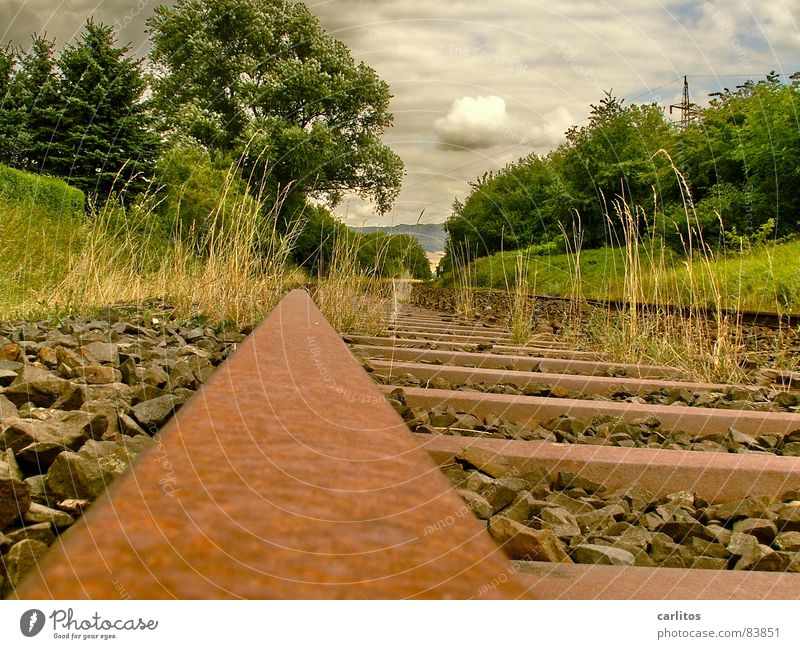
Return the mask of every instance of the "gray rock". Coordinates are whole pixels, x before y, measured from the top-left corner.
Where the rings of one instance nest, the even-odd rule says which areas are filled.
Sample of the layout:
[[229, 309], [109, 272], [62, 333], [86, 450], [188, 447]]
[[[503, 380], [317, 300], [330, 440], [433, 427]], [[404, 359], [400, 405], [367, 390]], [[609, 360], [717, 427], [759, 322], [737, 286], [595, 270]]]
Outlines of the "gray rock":
[[567, 510], [560, 507], [553, 507], [542, 511], [540, 515], [542, 521], [558, 525], [568, 525], [577, 527], [576, 517]]
[[725, 546], [727, 546], [731, 539], [732, 534], [731, 530], [715, 524], [706, 525], [706, 533], [710, 536], [712, 540]]
[[734, 570], [747, 570], [780, 571], [783, 567], [783, 562], [782, 557], [768, 546], [756, 543], [755, 545], [749, 545], [744, 549], [739, 559], [734, 566]]
[[500, 512], [501, 515], [521, 523], [523, 523], [530, 518], [530, 506], [528, 500], [525, 495], [519, 494], [511, 504]]
[[78, 411], [60, 413], [45, 421], [19, 419], [6, 421], [6, 425], [0, 437], [0, 446], [14, 450], [18, 456], [29, 462], [39, 462], [49, 465], [62, 450], [78, 450], [89, 438], [100, 437], [106, 431], [108, 423], [103, 415]]
[[98, 385], [116, 383], [121, 382], [122, 378], [121, 372], [115, 368], [109, 366], [99, 365], [88, 365], [76, 369], [75, 372], [77, 378], [89, 384]]
[[68, 388], [64, 392], [49, 408], [56, 410], [79, 410], [88, 399], [85, 385], [70, 383]]
[[49, 548], [45, 543], [25, 539], [12, 546], [6, 555], [2, 557], [8, 582], [6, 588], [15, 588], [26, 574], [35, 568], [47, 552]]
[[771, 521], [764, 519], [753, 519], [749, 518], [736, 521], [733, 525], [734, 532], [739, 532], [754, 536], [760, 543], [769, 544], [774, 540], [778, 532], [776, 524]]
[[800, 503], [786, 505], [777, 512], [776, 524], [778, 531], [782, 532], [789, 531], [800, 531]]
[[474, 467], [492, 477], [499, 478], [509, 474], [514, 474], [515, 470], [507, 458], [494, 452], [473, 446], [464, 449], [456, 455], [456, 459], [462, 462]]
[[481, 492], [483, 488], [493, 483], [493, 478], [482, 473], [476, 470], [468, 471], [468, 477], [466, 483], [466, 488], [472, 491], [479, 493]]
[[561, 490], [576, 489], [582, 489], [590, 494], [601, 493], [605, 490], [604, 486], [596, 482], [589, 480], [574, 473], [566, 472], [559, 472], [556, 480], [557, 488]]
[[620, 566], [633, 566], [635, 563], [635, 558], [632, 552], [618, 548], [608, 546], [593, 544], [580, 544], [572, 550], [572, 557], [575, 562], [583, 564], [617, 565]]
[[46, 475], [35, 475], [25, 479], [24, 482], [28, 486], [30, 495], [32, 501], [43, 504], [47, 504], [50, 502], [50, 498], [46, 490]]
[[143, 428], [149, 432], [155, 433], [173, 414], [177, 409], [178, 400], [172, 395], [167, 395], [141, 402], [133, 407], [133, 415], [136, 420]]
[[699, 556], [693, 560], [690, 567], [693, 569], [702, 569], [723, 570], [727, 568], [728, 564], [727, 559], [721, 558], [717, 558], [706, 556]]
[[430, 425], [439, 428], [445, 428], [450, 426], [457, 421], [457, 415], [453, 409], [448, 407], [446, 410], [435, 410], [431, 412], [429, 421]]
[[57, 363], [60, 367], [61, 364], [70, 369], [76, 369], [86, 364], [85, 359], [70, 349], [61, 346], [56, 349]]
[[657, 499], [654, 493], [643, 487], [635, 484], [617, 490], [605, 497], [610, 501], [617, 499], [627, 501], [632, 509], [639, 511], [646, 511]]
[[49, 546], [55, 539], [55, 534], [51, 525], [49, 522], [27, 524], [23, 527], [7, 533], [7, 537], [14, 543], [27, 539], [31, 541], [37, 541]]
[[0, 459], [0, 531], [26, 512], [31, 504], [30, 492], [28, 485], [18, 479], [15, 473], [3, 459]]
[[776, 554], [777, 555], [776, 560], [780, 562], [780, 571], [785, 572], [800, 573], [800, 552], [777, 551]]
[[728, 560], [730, 554], [726, 546], [720, 543], [712, 541], [707, 541], [693, 536], [690, 540], [688, 545], [694, 555]]
[[[119, 411], [123, 406], [116, 402], [110, 399], [99, 400], [89, 401], [83, 404], [81, 411], [98, 415], [102, 415], [105, 419], [108, 426], [101, 436], [120, 432], [119, 423]], [[96, 434], [92, 436], [97, 439], [98, 437]]]
[[800, 552], [800, 532], [796, 531], [790, 531], [786, 532], [783, 532], [777, 535], [773, 542], [773, 546], [778, 550], [790, 552]]
[[69, 382], [45, 370], [26, 365], [15, 382], [5, 389], [4, 396], [18, 407], [27, 402], [43, 407], [50, 407], [70, 386]]
[[14, 453], [12, 449], [7, 449], [4, 451], [0, 451], [0, 461], [5, 461], [11, 476], [21, 481], [24, 479], [23, 474], [18, 464]]
[[456, 421], [449, 427], [452, 427], [467, 430], [473, 430], [482, 425], [482, 421], [475, 416], [468, 413], [458, 413]]
[[541, 561], [571, 563], [572, 561], [567, 553], [563, 544], [551, 530], [535, 530], [508, 518], [498, 515], [490, 519], [488, 528], [492, 537], [499, 542], [510, 559], [521, 559], [533, 561]]
[[558, 508], [550, 508], [543, 510], [540, 514], [542, 529], [549, 529], [555, 533], [560, 539], [571, 539], [580, 536], [581, 530], [578, 526], [574, 516], [564, 509]]
[[576, 522], [584, 531], [590, 531], [600, 529], [612, 524], [619, 518], [625, 515], [625, 511], [621, 505], [609, 505], [600, 509], [582, 514], [576, 515]]
[[0, 394], [0, 423], [5, 419], [12, 418], [16, 418], [18, 415], [18, 411], [16, 406], [8, 399], [4, 395]]
[[565, 434], [577, 435], [582, 433], [586, 430], [587, 426], [586, 422], [574, 417], [567, 415], [563, 415], [547, 422], [544, 427], [554, 432], [567, 433]]
[[465, 489], [457, 489], [457, 491], [464, 501], [469, 509], [480, 519], [488, 520], [492, 515], [493, 512], [492, 507], [489, 502], [478, 493]]
[[789, 443], [783, 443], [780, 450], [780, 455], [790, 457], [800, 457], [800, 442], [791, 442]]
[[119, 347], [116, 343], [102, 342], [98, 341], [85, 345], [78, 349], [78, 353], [82, 355], [89, 360], [95, 360], [101, 364], [119, 365]]
[[759, 518], [767, 512], [773, 500], [768, 496], [754, 496], [740, 500], [723, 503], [709, 509], [708, 516], [719, 520], [726, 521], [737, 520], [743, 518]]
[[667, 390], [667, 404], [673, 404], [680, 402], [687, 404], [694, 402], [694, 395], [685, 388], [675, 387]]
[[684, 548], [665, 535], [661, 534], [653, 535], [649, 554], [650, 558], [657, 563], [662, 563], [676, 556], [680, 557]]
[[68, 513], [55, 509], [33, 502], [28, 510], [23, 516], [23, 520], [27, 523], [33, 524], [38, 523], [47, 523], [58, 529], [63, 529], [74, 523], [75, 519]]
[[739, 532], [733, 532], [730, 540], [727, 546], [727, 549], [732, 555], [740, 557], [751, 554], [754, 548], [759, 545], [758, 540], [753, 536]]
[[492, 515], [508, 505], [516, 498], [517, 492], [503, 483], [499, 480], [493, 480], [492, 482], [481, 489], [480, 495], [487, 500], [492, 509]]
[[465, 488], [468, 480], [471, 474], [463, 469], [460, 465], [456, 464], [445, 467], [442, 467], [442, 471], [454, 487]]
[[191, 368], [190, 362], [185, 358], [175, 363], [168, 376], [170, 389], [175, 390], [181, 388], [195, 389], [198, 384], [197, 380]]
[[112, 442], [90, 440], [86, 442], [79, 452], [63, 451], [55, 460], [48, 471], [46, 483], [48, 491], [59, 499], [80, 499], [93, 500], [105, 490], [114, 479], [128, 468], [131, 456], [122, 446]]
[[683, 543], [694, 537], [706, 539], [711, 537], [706, 533], [705, 528], [700, 522], [688, 516], [681, 520], [673, 520], [664, 523], [654, 530], [665, 534], [674, 540], [679, 543]]
[[554, 492], [547, 496], [545, 500], [554, 506], [562, 508], [574, 515], [578, 515], [590, 513], [596, 510], [589, 504], [568, 496], [560, 492]]

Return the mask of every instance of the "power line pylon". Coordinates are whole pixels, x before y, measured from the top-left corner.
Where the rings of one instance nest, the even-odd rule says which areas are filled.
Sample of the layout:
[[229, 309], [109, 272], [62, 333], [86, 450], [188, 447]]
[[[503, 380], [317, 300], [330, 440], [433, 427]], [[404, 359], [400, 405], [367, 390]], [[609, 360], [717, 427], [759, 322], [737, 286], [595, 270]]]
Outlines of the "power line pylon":
[[691, 118], [695, 111], [695, 105], [691, 103], [689, 96], [689, 89], [687, 76], [684, 76], [683, 94], [681, 103], [677, 104], [673, 104], [669, 106], [669, 113], [672, 114], [674, 109], [681, 111], [680, 124], [681, 129], [685, 129], [691, 122]]

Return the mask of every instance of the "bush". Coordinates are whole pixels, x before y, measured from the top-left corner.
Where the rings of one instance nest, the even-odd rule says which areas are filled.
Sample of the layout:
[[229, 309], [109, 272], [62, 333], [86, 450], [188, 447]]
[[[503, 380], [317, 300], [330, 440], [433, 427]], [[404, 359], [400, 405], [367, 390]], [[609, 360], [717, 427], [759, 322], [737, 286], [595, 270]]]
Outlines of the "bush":
[[16, 170], [0, 164], [0, 195], [7, 203], [14, 204], [24, 207], [35, 207], [54, 215], [78, 219], [83, 218], [85, 207], [85, 194], [80, 190], [70, 186], [63, 181], [52, 177], [36, 175]]
[[232, 172], [230, 162], [223, 159], [215, 159], [204, 149], [198, 145], [179, 143], [163, 152], [156, 165], [156, 211], [160, 219], [161, 236], [167, 239], [179, 239], [184, 243], [194, 247], [197, 252], [204, 252], [213, 227], [219, 224], [235, 211], [235, 207], [244, 197], [246, 190], [238, 172]]

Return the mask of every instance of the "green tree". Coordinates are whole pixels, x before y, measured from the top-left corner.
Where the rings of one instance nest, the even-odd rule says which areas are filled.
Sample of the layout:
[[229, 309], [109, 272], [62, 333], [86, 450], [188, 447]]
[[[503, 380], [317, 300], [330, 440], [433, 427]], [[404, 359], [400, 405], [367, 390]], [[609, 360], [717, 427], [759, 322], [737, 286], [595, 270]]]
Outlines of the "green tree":
[[305, 211], [305, 196], [314, 196], [334, 207], [348, 191], [373, 200], [381, 214], [389, 210], [401, 187], [402, 161], [379, 138], [392, 121], [389, 87], [365, 63], [356, 64], [343, 43], [327, 35], [305, 5], [285, 0], [178, 0], [174, 7], [159, 7], [148, 23], [153, 46], [151, 57], [160, 74], [155, 86], [156, 97], [169, 128], [195, 138], [208, 147], [243, 156], [248, 176], [259, 186], [276, 192], [289, 190], [292, 194], [283, 204], [289, 218]]
[[17, 140], [18, 154], [16, 166], [30, 171], [48, 173], [52, 171], [49, 161], [50, 156], [57, 151], [56, 136], [61, 117], [62, 105], [56, 69], [54, 41], [49, 40], [44, 36], [34, 35], [30, 50], [22, 55], [17, 74], [15, 75], [13, 97], [16, 113], [19, 119], [19, 128]]
[[[770, 74], [761, 82], [748, 81], [735, 89], [713, 94], [711, 104], [698, 112], [695, 122], [679, 136], [678, 146], [683, 154], [684, 169], [707, 243], [716, 244], [725, 240], [725, 231], [751, 237], [761, 232], [767, 223], [774, 223], [774, 235], [784, 235], [797, 232], [800, 225], [800, 166], [797, 162], [797, 153], [800, 149], [800, 91], [795, 81], [783, 86], [776, 75]], [[687, 220], [680, 209], [676, 217], [667, 219], [666, 233], [672, 232], [675, 245], [680, 246], [678, 231], [686, 237]]]
[[659, 205], [673, 200], [678, 196], [675, 178], [665, 157], [656, 154], [661, 149], [671, 150], [675, 135], [674, 127], [665, 120], [662, 108], [655, 104], [624, 106], [622, 101], [607, 92], [603, 100], [592, 108], [587, 126], [573, 127], [566, 134], [567, 141], [560, 149], [560, 174], [568, 180], [574, 208], [580, 215], [584, 231], [584, 244], [593, 247], [605, 243], [616, 244], [621, 236], [612, 205], [617, 198], [623, 199], [630, 205], [652, 205], [654, 189]]
[[0, 48], [0, 162], [12, 166], [16, 163], [18, 145], [19, 123], [19, 113], [17, 109], [15, 93], [16, 88], [15, 69], [17, 62], [17, 51], [9, 45]]
[[136, 193], [145, 187], [153, 170], [159, 143], [152, 128], [148, 102], [143, 99], [147, 84], [141, 61], [128, 57], [128, 47], [114, 47], [115, 35], [113, 27], [95, 23], [90, 17], [76, 42], [66, 47], [59, 56], [60, 90], [63, 112], [56, 139], [58, 143], [50, 157], [49, 169], [81, 189], [106, 197], [113, 191], [120, 193], [124, 190]]
[[302, 228], [294, 243], [292, 254], [293, 261], [297, 264], [310, 270], [313, 275], [324, 274], [333, 255], [334, 245], [338, 238], [347, 237], [347, 227], [336, 219], [330, 211], [322, 205], [314, 204], [307, 204], [301, 218], [303, 219]]
[[357, 253], [360, 266], [364, 271], [384, 277], [397, 277], [408, 275], [416, 279], [431, 279], [430, 265], [422, 247], [415, 238], [407, 234], [389, 234], [381, 232], [362, 233], [355, 234], [358, 247]]
[[175, 238], [191, 244], [198, 253], [205, 253], [212, 226], [228, 218], [235, 210], [235, 205], [243, 200], [246, 193], [245, 185], [236, 169], [232, 169], [231, 162], [223, 158], [215, 158], [203, 147], [196, 143], [178, 142], [163, 151], [156, 164], [155, 176], [156, 193], [155, 197], [156, 211], [160, 218], [159, 228], [166, 238]]

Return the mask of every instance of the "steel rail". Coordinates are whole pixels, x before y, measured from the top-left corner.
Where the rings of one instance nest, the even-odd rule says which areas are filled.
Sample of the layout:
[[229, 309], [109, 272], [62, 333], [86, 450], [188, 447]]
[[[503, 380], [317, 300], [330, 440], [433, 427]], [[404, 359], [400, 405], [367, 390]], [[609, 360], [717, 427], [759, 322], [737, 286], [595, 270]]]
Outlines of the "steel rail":
[[[461, 515], [464, 503], [383, 398], [304, 291], [293, 291], [161, 431], [157, 444], [141, 455], [130, 472], [119, 478], [78, 523], [67, 531], [15, 594], [22, 599], [118, 598], [118, 584], [134, 599], [255, 598], [519, 598], [525, 590], [509, 572], [510, 563], [474, 517]], [[447, 533], [429, 534], [426, 530], [445, 524]], [[163, 486], [169, 472], [170, 490]]]

